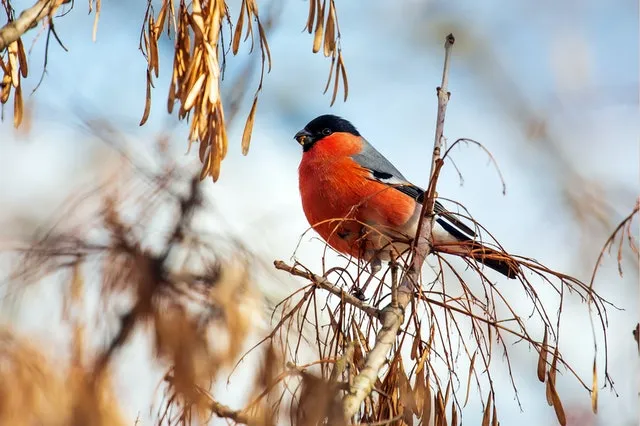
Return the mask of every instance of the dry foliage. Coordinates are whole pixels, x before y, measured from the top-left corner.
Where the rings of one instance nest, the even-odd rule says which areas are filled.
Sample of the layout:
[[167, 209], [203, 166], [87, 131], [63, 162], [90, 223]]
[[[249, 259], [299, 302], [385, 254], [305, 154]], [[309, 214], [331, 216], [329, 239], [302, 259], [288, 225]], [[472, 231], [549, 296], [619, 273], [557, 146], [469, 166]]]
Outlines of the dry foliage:
[[[74, 362], [62, 369], [60, 360], [55, 361], [51, 354], [43, 352], [41, 345], [35, 345], [28, 337], [8, 328], [1, 328], [0, 336], [0, 424], [20, 426], [38, 425], [94, 425], [115, 426], [127, 424], [120, 411], [120, 402], [116, 399], [109, 374], [104, 374], [98, 377], [92, 375], [87, 366]], [[74, 341], [73, 346], [75, 350], [79, 349], [80, 341]]]
[[598, 269], [606, 253], [612, 251], [616, 246], [616, 258], [618, 267], [618, 271], [621, 277], [623, 276], [623, 269], [622, 265], [623, 257], [623, 253], [625, 245], [629, 247], [636, 261], [640, 255], [637, 232], [632, 229], [633, 220], [640, 212], [640, 198], [638, 198], [634, 207], [628, 215], [618, 224], [605, 243], [598, 257], [591, 280], [591, 285], [593, 285]]
[[[450, 265], [448, 259], [436, 253], [442, 269], [450, 269], [452, 274], [439, 273], [432, 283], [423, 282], [405, 314], [408, 319], [396, 339], [395, 347], [371, 394], [360, 408], [357, 417], [361, 423], [382, 422], [403, 419], [404, 424], [412, 424], [417, 419], [427, 423], [430, 417], [436, 425], [456, 424], [471, 395], [479, 395], [485, 401], [484, 424], [495, 424], [499, 416], [494, 394], [508, 390], [494, 388], [493, 370], [507, 367], [515, 396], [518, 400], [517, 383], [510, 361], [513, 342], [522, 341], [539, 354], [536, 370], [540, 381], [544, 383], [548, 402], [554, 407], [560, 424], [565, 424], [565, 416], [560, 396], [556, 390], [556, 376], [559, 371], [572, 376], [595, 398], [598, 389], [591, 384], [598, 382], [596, 369], [590, 381], [577, 374], [559, 350], [560, 334], [560, 320], [565, 297], [573, 294], [594, 305], [604, 333], [606, 325], [605, 301], [587, 286], [579, 281], [526, 259], [515, 257], [525, 272], [519, 279], [523, 295], [529, 299], [531, 312], [526, 313], [503, 294], [502, 283], [495, 285], [476, 264], [469, 264], [477, 273], [478, 279], [471, 283]], [[294, 364], [300, 357], [301, 342], [312, 343], [323, 362], [340, 360], [349, 353], [348, 347], [356, 346], [349, 358], [349, 371], [341, 377], [348, 383], [361, 371], [379, 328], [378, 315], [368, 313], [388, 302], [392, 270], [388, 269], [374, 287], [361, 294], [359, 299], [349, 295], [343, 289], [360, 289], [366, 275], [365, 266], [350, 258], [350, 266], [345, 268], [334, 267], [322, 271], [322, 275], [315, 275], [300, 265], [275, 264], [278, 268], [311, 280], [302, 294], [293, 295], [280, 306], [277, 325], [269, 339], [278, 342]], [[545, 283], [557, 292], [557, 304], [552, 307], [547, 299], [544, 303], [537, 295]], [[319, 375], [328, 381], [332, 371], [326, 363], [319, 367]], [[317, 319], [329, 316], [323, 323]], [[606, 370], [604, 379], [610, 384]]]
[[331, 57], [331, 64], [329, 74], [324, 92], [326, 93], [333, 82], [331, 105], [333, 105], [336, 99], [339, 87], [340, 79], [343, 83], [344, 101], [346, 101], [348, 96], [348, 82], [340, 41], [340, 33], [334, 0], [309, 0], [309, 9], [306, 29], [310, 35], [313, 31], [314, 36], [312, 49], [314, 53], [320, 52], [321, 47], [325, 57]]
[[[260, 76], [246, 121], [240, 147], [244, 155], [248, 154], [257, 108], [259, 95], [262, 89], [265, 75], [271, 68], [271, 55], [266, 37], [273, 19], [269, 15], [264, 22], [260, 16], [257, 0], [241, 0], [236, 18], [232, 17], [229, 6], [225, 0], [196, 0], [189, 2], [182, 0], [149, 0], [141, 31], [140, 48], [148, 63], [146, 74], [146, 98], [140, 126], [149, 119], [153, 81], [160, 74], [160, 57], [158, 43], [164, 33], [175, 42], [167, 107], [170, 114], [178, 102], [178, 118], [190, 120], [189, 149], [194, 142], [199, 143], [199, 157], [202, 164], [200, 179], [210, 176], [215, 182], [220, 175], [221, 163], [228, 151], [225, 112], [221, 97], [221, 87], [228, 53], [238, 54], [242, 42], [250, 41], [250, 53], [257, 42], [260, 49]], [[27, 77], [27, 62], [21, 38], [22, 34], [42, 20], [47, 22], [47, 55], [50, 33], [62, 45], [55, 32], [53, 22], [54, 14], [61, 4], [72, 3], [68, 0], [40, 0], [16, 19], [10, 0], [2, 0], [8, 19], [8, 24], [0, 29], [0, 63], [3, 73], [0, 89], [0, 99], [5, 105], [14, 87], [14, 126], [19, 127], [23, 116], [22, 86], [19, 79]], [[340, 43], [340, 33], [334, 0], [311, 0], [306, 29], [314, 33], [313, 52], [323, 51], [324, 55], [331, 58], [330, 72], [324, 92], [326, 93], [333, 82], [331, 105], [335, 102], [342, 79], [345, 101], [348, 93], [347, 75]], [[89, 0], [89, 12], [95, 12], [92, 36], [95, 42], [102, 0]]]
[[12, 43], [7, 47], [6, 60], [5, 64], [4, 58], [0, 56], [0, 66], [3, 72], [2, 82], [0, 84], [0, 103], [5, 104], [8, 102], [12, 89], [14, 93], [14, 126], [17, 127], [21, 124], [23, 115], [23, 102], [21, 81], [21, 77], [26, 78], [28, 74], [28, 67], [24, 47], [20, 39]]
[[[50, 231], [36, 236], [35, 242], [17, 250], [20, 260], [9, 281], [9, 294], [17, 294], [27, 285], [39, 282], [51, 275], [68, 277], [64, 298], [63, 317], [72, 329], [70, 371], [62, 373], [57, 369], [48, 370], [51, 361], [26, 344], [1, 345], [12, 364], [1, 370], [0, 395], [13, 395], [0, 403], [0, 419], [21, 419], [19, 424], [32, 424], [26, 413], [32, 412], [39, 424], [106, 424], [124, 424], [118, 411], [119, 402], [110, 395], [111, 367], [119, 350], [129, 343], [134, 332], [139, 329], [149, 332], [156, 359], [167, 368], [163, 387], [164, 405], [157, 410], [157, 424], [190, 424], [193, 418], [205, 419], [211, 416], [212, 406], [226, 414], [223, 406], [215, 405], [207, 391], [222, 369], [232, 365], [239, 355], [255, 314], [255, 298], [251, 276], [251, 256], [237, 243], [223, 236], [202, 234], [194, 223], [194, 217], [207, 211], [199, 190], [199, 180], [196, 176], [186, 182], [180, 171], [168, 159], [160, 175], [124, 160], [116, 175], [108, 177], [105, 184], [67, 203], [60, 222]], [[95, 288], [99, 286], [102, 315], [105, 321], [111, 316], [118, 324], [117, 331], [108, 337], [108, 343], [96, 352], [88, 349], [85, 333], [94, 339], [97, 332], [81, 314], [87, 288]], [[162, 229], [163, 243], [152, 242], [149, 238], [158, 234], [158, 223], [153, 219], [162, 211], [172, 211], [176, 214]], [[122, 135], [103, 129], [100, 136], [118, 141], [123, 139]], [[75, 212], [90, 212], [89, 217], [79, 220]], [[9, 341], [18, 339], [6, 331], [2, 338]], [[14, 386], [17, 380], [23, 380], [22, 387]]]

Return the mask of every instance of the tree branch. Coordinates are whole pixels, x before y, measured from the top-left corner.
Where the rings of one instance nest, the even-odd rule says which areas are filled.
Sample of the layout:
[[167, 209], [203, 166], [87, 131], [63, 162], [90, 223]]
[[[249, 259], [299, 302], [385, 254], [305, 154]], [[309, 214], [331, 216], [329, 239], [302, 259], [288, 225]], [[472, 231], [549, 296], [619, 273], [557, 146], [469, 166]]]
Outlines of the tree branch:
[[215, 415], [220, 418], [224, 418], [232, 420], [239, 424], [250, 424], [251, 420], [252, 420], [248, 413], [243, 410], [235, 410], [227, 406], [216, 401], [210, 393], [204, 389], [198, 386], [197, 391], [204, 396], [210, 401], [208, 406]]
[[293, 275], [305, 278], [310, 281], [315, 285], [326, 290], [340, 298], [345, 302], [354, 306], [365, 312], [371, 317], [378, 318], [381, 311], [363, 302], [359, 299], [330, 282], [325, 278], [300, 268], [296, 268], [295, 266], [291, 266], [282, 261], [274, 261], [274, 268], [288, 272]]
[[31, 7], [23, 11], [18, 18], [8, 23], [0, 29], [0, 51], [4, 50], [10, 44], [16, 41], [25, 33], [36, 26], [38, 22], [54, 12], [60, 5], [70, 2], [70, 0], [39, 0]]
[[[346, 419], [350, 419], [358, 412], [363, 401], [371, 392], [388, 354], [396, 341], [396, 336], [404, 320], [404, 311], [413, 297], [413, 288], [418, 286], [420, 272], [425, 259], [430, 252], [430, 238], [437, 177], [442, 164], [440, 156], [447, 103], [449, 99], [449, 94], [447, 90], [449, 65], [451, 49], [455, 41], [454, 36], [450, 34], [446, 37], [445, 46], [445, 56], [441, 86], [437, 89], [438, 101], [438, 108], [435, 137], [430, 176], [429, 189], [425, 198], [416, 236], [412, 248], [412, 259], [397, 290], [397, 307], [392, 304], [383, 309], [380, 316], [382, 327], [376, 337], [376, 341], [374, 346], [367, 356], [364, 367], [354, 379], [350, 389], [343, 399], [344, 406], [343, 411]], [[423, 219], [427, 215], [429, 219], [428, 226], [423, 226]]]

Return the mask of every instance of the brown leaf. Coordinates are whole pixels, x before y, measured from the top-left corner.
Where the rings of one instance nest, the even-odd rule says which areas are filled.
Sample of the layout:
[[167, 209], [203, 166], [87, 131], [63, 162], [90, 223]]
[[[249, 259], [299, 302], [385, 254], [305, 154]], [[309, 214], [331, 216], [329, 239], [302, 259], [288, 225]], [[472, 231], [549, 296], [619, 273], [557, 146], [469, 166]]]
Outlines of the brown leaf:
[[[188, 64], [188, 68], [183, 77], [182, 86], [182, 90], [183, 104], [187, 99], [189, 94], [191, 94], [196, 83], [202, 76], [206, 74], [202, 68], [203, 44], [197, 44], [194, 49], [194, 53]], [[182, 107], [187, 111], [189, 109]], [[204, 46], [208, 45], [206, 42]], [[196, 93], [199, 91], [199, 87]]]
[[97, 30], [99, 19], [101, 8], [101, 0], [95, 0], [96, 7], [95, 9], [94, 22], [92, 32], [92, 41], [95, 42], [97, 38]]
[[426, 392], [425, 387], [425, 380], [423, 372], [417, 372], [415, 376], [414, 395], [416, 406], [416, 416], [421, 417], [424, 413], [424, 407], [425, 403], [425, 396]]
[[[210, 121], [207, 114], [210, 100], [213, 97], [211, 92], [214, 90], [219, 90], [218, 87], [212, 88], [212, 82], [215, 80], [212, 78], [207, 78], [205, 83], [204, 88], [201, 93], [201, 98], [199, 112], [202, 122], [200, 130], [201, 135], [206, 133], [206, 124]], [[215, 105], [215, 99], [211, 104]]]
[[24, 102], [23, 115], [22, 120], [18, 129], [17, 135], [23, 138], [27, 138], [31, 132], [33, 117], [34, 102], [29, 103], [28, 101]]
[[551, 398], [553, 407], [556, 414], [557, 419], [561, 426], [566, 426], [566, 418], [562, 404], [558, 394], [555, 388], [555, 379], [550, 378], [551, 372], [549, 372], [548, 383], [548, 389], [550, 389]]
[[440, 424], [444, 426], [445, 426], [447, 422], [446, 417], [446, 413], [445, 409], [446, 404], [442, 394], [439, 390], [437, 396], [437, 402], [438, 406], [437, 411], [439, 412]]
[[491, 425], [493, 426], [497, 426], [499, 425], [496, 406], [494, 403], [492, 417], [492, 421]]
[[550, 383], [546, 383], [545, 394], [548, 405], [551, 406], [552, 404], [551, 389], [551, 385]]
[[440, 426], [442, 422], [441, 419], [442, 415], [440, 410], [439, 399], [440, 395], [440, 391], [438, 391], [436, 395], [433, 396], [434, 417], [433, 424], [435, 426]]
[[[211, 167], [211, 151], [209, 146], [207, 146], [207, 149], [205, 149], [204, 159], [201, 159], [202, 163], [202, 166], [199, 178], [202, 180], [209, 174], [209, 171]], [[203, 146], [204, 144], [200, 145]]]
[[324, 26], [324, 15], [326, 4], [326, 0], [324, 0], [322, 7], [318, 11], [316, 25], [312, 50], [313, 53], [317, 53], [320, 49], [322, 42]]
[[[252, 24], [248, 25], [246, 34], [244, 40], [245, 42], [250, 36], [251, 38], [251, 45], [250, 52], [254, 51], [253, 50], [253, 27]], [[249, 2], [245, 2], [245, 4], [247, 11], [247, 19], [250, 23], [251, 21], [252, 17], [252, 14]]]
[[327, 92], [333, 77], [334, 65], [336, 60], [335, 56], [333, 57], [332, 58], [332, 63], [331, 61], [330, 71], [325, 88], [323, 92], [323, 94]]
[[324, 36], [324, 40], [323, 44], [324, 52], [325, 57], [329, 57], [335, 49], [335, 18], [334, 5], [333, 0], [329, 0], [329, 10], [327, 14], [326, 21]]
[[485, 406], [485, 408], [482, 421], [482, 426], [489, 426], [489, 425], [491, 418], [492, 398], [492, 393], [490, 392], [487, 399]]
[[211, 166], [210, 174], [214, 183], [218, 180], [220, 174], [221, 166], [221, 161], [222, 159], [220, 155], [215, 155], [213, 159], [212, 168]]
[[192, 14], [186, 13], [187, 17], [189, 20], [190, 25], [194, 31], [199, 37], [203, 38], [206, 31], [206, 26], [204, 22], [203, 16], [203, 12], [201, 7], [200, 0], [192, 0]]
[[344, 100], [346, 103], [348, 96], [348, 89], [349, 91], [346, 69], [344, 64], [342, 52], [340, 51], [338, 55], [338, 62], [340, 69], [342, 77], [343, 82]]
[[223, 159], [226, 157], [228, 149], [228, 141], [227, 137], [223, 111], [222, 104], [218, 103], [216, 107], [216, 112], [218, 115], [217, 121], [216, 123], [219, 128], [220, 140], [219, 138], [218, 150], [220, 158]]
[[22, 94], [21, 85], [18, 85], [15, 90], [14, 95], [14, 127], [17, 128], [19, 127], [22, 121], [23, 115], [23, 101]]
[[149, 65], [150, 59], [150, 49], [149, 45], [148, 32], [143, 30], [142, 33], [142, 45], [144, 46], [144, 50], [143, 54], [144, 54]]
[[211, 150], [210, 145], [207, 141], [203, 141], [200, 143], [199, 150], [199, 157], [201, 162], [204, 162], [208, 155], [208, 150]]
[[452, 419], [450, 424], [453, 426], [456, 426], [458, 423], [458, 418], [455, 401], [451, 406], [452, 412], [451, 417], [452, 415]]
[[416, 401], [412, 392], [409, 380], [404, 369], [400, 366], [401, 370], [399, 373], [399, 384], [400, 400], [405, 408], [405, 410], [410, 417], [413, 418], [413, 413], [417, 413], [416, 405]]
[[410, 355], [411, 360], [415, 360], [418, 358], [421, 340], [420, 335], [420, 327], [418, 326], [416, 330], [416, 338], [413, 339]]
[[339, 84], [340, 61], [336, 62], [336, 75], [334, 81], [334, 87], [332, 97], [330, 104], [331, 107], [335, 102], [335, 100], [337, 96], [339, 85]]
[[[237, 21], [232, 43], [232, 51], [234, 55], [238, 52], [240, 41], [241, 40], [244, 21], [244, 15], [246, 6], [244, 1], [243, 1], [240, 8], [240, 13]], [[251, 22], [248, 23], [251, 25]]]
[[475, 351], [471, 359], [468, 374], [467, 382], [467, 386], [465, 398], [463, 405], [464, 408], [467, 405], [470, 393], [470, 385], [472, 377], [474, 370], [475, 361], [477, 353]]
[[149, 36], [147, 40], [148, 52], [149, 53], [148, 60], [149, 68], [154, 71], [156, 78], [159, 74], [159, 57], [157, 43], [157, 38], [154, 33], [155, 29], [153, 15], [150, 15], [148, 22], [148, 28]]
[[141, 126], [145, 124], [148, 118], [150, 113], [151, 103], [151, 76], [150, 71], [151, 70], [147, 69], [147, 81], [146, 90], [145, 105], [142, 118], [139, 124]]
[[18, 42], [14, 41], [7, 46], [8, 56], [8, 62], [10, 67], [12, 83], [16, 89], [19, 84], [19, 68], [17, 52], [17, 43]]
[[445, 393], [444, 400], [444, 405], [446, 406], [448, 402], [451, 390], [451, 382], [449, 379]]
[[417, 364], [416, 371], [417, 372], [418, 372], [422, 370], [427, 359], [430, 353], [431, 344], [433, 343], [434, 332], [434, 328], [432, 325], [431, 330], [430, 340], [427, 343], [427, 345], [425, 349], [422, 353], [420, 359]]
[[558, 347], [556, 343], [556, 347], [554, 351], [554, 355], [550, 369], [548, 373], [548, 377], [553, 383], [547, 383], [546, 392], [546, 398], [549, 405], [553, 405], [552, 388], [555, 388], [556, 370], [557, 361], [558, 357]]
[[[175, 103], [175, 99], [176, 95], [175, 90], [175, 81], [173, 77], [170, 83], [170, 84], [167, 102], [167, 109], [169, 114], [171, 114], [173, 110], [173, 107]], [[175, 75], [175, 70], [174, 73]]]
[[247, 155], [248, 154], [255, 117], [258, 97], [255, 97], [248, 117], [245, 126], [243, 133], [242, 140], [242, 155]]
[[266, 53], [267, 62], [268, 66], [268, 72], [270, 72], [272, 63], [271, 59], [271, 55], [266, 36], [263, 26], [261, 25], [259, 21], [258, 22], [258, 27], [260, 38], [261, 47], [263, 54], [263, 58], [265, 53]]
[[195, 82], [191, 88], [183, 104], [183, 110], [188, 111], [193, 107], [203, 85], [205, 81], [206, 74], [202, 73]]
[[306, 29], [310, 35], [313, 30], [313, 26], [316, 10], [316, 4], [318, 4], [318, 8], [320, 7], [319, 4], [319, 0], [309, 0], [309, 10], [307, 22], [306, 25]]
[[24, 48], [24, 46], [20, 37], [17, 41], [17, 49], [18, 61], [20, 69], [21, 74], [23, 78], [26, 78], [28, 74], [28, 64]]
[[430, 384], [429, 383], [429, 376], [427, 375], [425, 380], [425, 384], [424, 403], [422, 413], [422, 418], [423, 424], [430, 424], [431, 411], [431, 401], [432, 401]]
[[156, 36], [156, 40], [158, 39], [164, 27], [166, 17], [167, 13], [167, 2], [163, 1], [162, 7], [161, 8], [156, 19], [156, 24], [154, 30], [154, 35]]
[[540, 348], [539, 357], [537, 367], [537, 375], [540, 382], [544, 382], [546, 374], [545, 375], [547, 360], [548, 348], [547, 343], [548, 345], [548, 337], [547, 328], [545, 327], [543, 342]]

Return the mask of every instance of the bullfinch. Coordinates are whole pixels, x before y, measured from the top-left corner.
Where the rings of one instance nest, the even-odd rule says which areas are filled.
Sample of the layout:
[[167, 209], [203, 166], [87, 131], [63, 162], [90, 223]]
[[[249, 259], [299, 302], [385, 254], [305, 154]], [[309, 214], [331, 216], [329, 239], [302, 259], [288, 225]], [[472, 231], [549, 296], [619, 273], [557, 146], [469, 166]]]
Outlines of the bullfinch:
[[[332, 247], [339, 252], [370, 263], [373, 274], [379, 270], [381, 261], [387, 261], [406, 253], [416, 232], [425, 191], [409, 182], [394, 166], [367, 141], [349, 121], [334, 115], [323, 115], [314, 119], [294, 136], [302, 148], [303, 153], [299, 168], [299, 188], [304, 212], [311, 227]], [[498, 251], [487, 247], [475, 240], [476, 233], [437, 201], [434, 210], [436, 215], [433, 223], [431, 243], [433, 249], [440, 252], [462, 256], [476, 260], [510, 278], [515, 278], [520, 270], [515, 261]]]

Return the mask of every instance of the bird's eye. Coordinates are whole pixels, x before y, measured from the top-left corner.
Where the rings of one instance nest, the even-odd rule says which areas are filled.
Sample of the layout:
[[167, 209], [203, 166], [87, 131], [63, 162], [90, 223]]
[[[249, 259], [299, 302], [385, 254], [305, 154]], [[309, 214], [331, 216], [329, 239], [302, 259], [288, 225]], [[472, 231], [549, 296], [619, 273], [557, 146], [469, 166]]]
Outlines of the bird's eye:
[[331, 134], [332, 133], [331, 129], [327, 128], [326, 128], [322, 130], [322, 134], [326, 136]]

